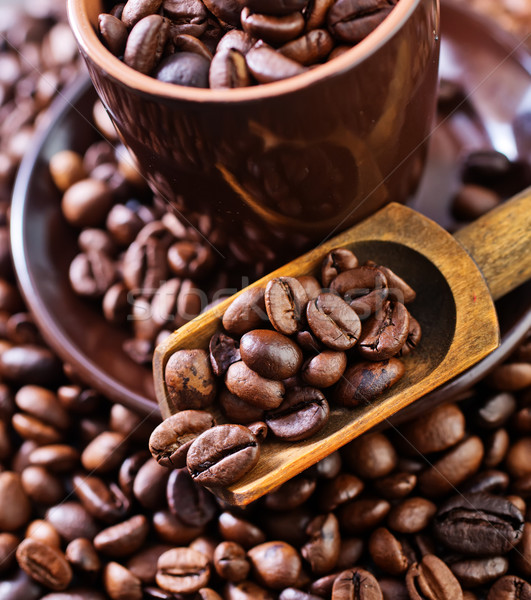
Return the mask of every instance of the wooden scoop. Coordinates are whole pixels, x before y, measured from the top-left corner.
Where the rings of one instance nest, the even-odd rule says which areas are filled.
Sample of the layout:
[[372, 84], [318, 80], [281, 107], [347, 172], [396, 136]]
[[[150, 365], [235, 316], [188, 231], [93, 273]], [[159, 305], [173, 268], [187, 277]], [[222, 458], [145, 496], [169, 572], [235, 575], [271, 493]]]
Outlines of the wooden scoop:
[[[248, 287], [265, 287], [271, 278], [319, 274], [323, 257], [333, 248], [346, 247], [352, 249], [362, 263], [369, 259], [389, 267], [408, 282], [417, 292], [416, 300], [407, 307], [422, 325], [423, 337], [415, 351], [404, 358], [406, 370], [402, 379], [373, 403], [351, 409], [331, 406], [331, 415], [326, 427], [310, 439], [295, 444], [265, 439], [259, 462], [245, 477], [230, 487], [211, 490], [229, 503], [244, 505], [267, 493], [369, 429], [476, 363], [497, 347], [500, 338], [494, 301], [531, 277], [531, 187], [452, 236], [437, 224], [409, 208], [393, 203], [336, 237], [264, 277]], [[172, 333], [155, 351], [154, 362], [155, 388], [163, 419], [172, 414], [164, 379], [165, 364], [173, 352], [184, 348], [208, 348], [210, 337], [221, 328], [221, 316], [241, 291]]]

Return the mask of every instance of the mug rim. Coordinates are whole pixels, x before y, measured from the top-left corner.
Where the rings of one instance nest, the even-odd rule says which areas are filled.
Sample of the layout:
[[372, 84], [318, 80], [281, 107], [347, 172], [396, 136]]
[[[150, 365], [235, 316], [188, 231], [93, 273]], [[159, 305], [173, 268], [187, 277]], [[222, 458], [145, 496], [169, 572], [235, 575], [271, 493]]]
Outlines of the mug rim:
[[373, 54], [387, 42], [403, 27], [422, 0], [399, 0], [386, 18], [364, 39], [346, 52], [330, 61], [298, 75], [280, 81], [240, 88], [226, 89], [195, 88], [161, 81], [137, 71], [125, 64], [108, 50], [98, 36], [90, 20], [86, 4], [92, 0], [67, 0], [68, 17], [72, 31], [83, 54], [101, 70], [106, 76], [131, 89], [149, 96], [162, 98], [168, 100], [178, 100], [205, 103], [234, 103], [264, 99], [292, 93], [346, 71], [360, 64]]

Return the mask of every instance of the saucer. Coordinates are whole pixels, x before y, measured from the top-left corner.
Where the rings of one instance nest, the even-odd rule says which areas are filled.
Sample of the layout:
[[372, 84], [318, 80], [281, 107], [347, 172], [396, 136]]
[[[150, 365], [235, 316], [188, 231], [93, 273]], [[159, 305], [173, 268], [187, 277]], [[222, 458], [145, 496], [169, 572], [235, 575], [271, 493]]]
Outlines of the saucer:
[[[110, 324], [104, 319], [99, 307], [75, 295], [70, 286], [67, 270], [77, 251], [75, 232], [65, 223], [60, 210], [60, 195], [53, 184], [48, 171], [48, 160], [58, 151], [68, 148], [82, 153], [98, 137], [91, 123], [92, 107], [97, 97], [88, 77], [84, 77], [57, 99], [48, 114], [49, 126], [38, 134], [32, 149], [25, 157], [20, 167], [13, 195], [11, 218], [11, 245], [16, 272], [24, 296], [47, 342], [65, 362], [69, 363], [81, 379], [113, 400], [141, 413], [159, 416], [154, 393], [151, 370], [133, 362], [122, 350], [123, 342], [131, 335], [124, 329]], [[460, 158], [471, 150], [495, 148], [507, 154], [511, 159], [531, 163], [531, 58], [518, 41], [475, 13], [446, 0], [441, 6], [441, 74], [444, 79], [459, 84], [468, 100], [458, 111], [439, 116], [432, 138], [427, 167], [419, 189], [410, 205], [452, 231], [457, 226], [450, 214], [450, 201], [459, 184]], [[392, 423], [401, 421], [469, 388], [512, 352], [531, 326], [531, 282], [502, 298], [496, 305], [502, 336], [501, 346], [478, 364], [395, 416]], [[523, 124], [527, 126], [527, 136], [522, 136]]]

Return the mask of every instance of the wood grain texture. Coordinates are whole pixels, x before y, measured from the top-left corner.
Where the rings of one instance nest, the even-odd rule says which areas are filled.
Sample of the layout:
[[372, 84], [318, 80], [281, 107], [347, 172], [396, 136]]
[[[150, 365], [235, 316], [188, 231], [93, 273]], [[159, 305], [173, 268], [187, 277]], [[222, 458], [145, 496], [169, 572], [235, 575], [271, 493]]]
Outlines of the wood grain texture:
[[[333, 248], [350, 247], [362, 261], [370, 258], [387, 265], [409, 282], [417, 290], [417, 298], [409, 309], [422, 325], [423, 337], [417, 350], [405, 358], [406, 373], [402, 380], [375, 402], [354, 409], [332, 408], [330, 420], [324, 430], [309, 440], [289, 444], [268, 440], [263, 444], [260, 461], [252, 471], [230, 488], [212, 490], [216, 495], [233, 504], [247, 504], [273, 489], [428, 392], [462, 372], [492, 351], [500, 343], [496, 311], [485, 280], [469, 255], [451, 235], [429, 219], [402, 205], [390, 204], [368, 219], [254, 283], [250, 287], [265, 287], [271, 278], [282, 276], [297, 276], [318, 273], [322, 259]], [[154, 375], [156, 391], [163, 417], [171, 415], [164, 380], [164, 369], [169, 355], [181, 348], [207, 348], [211, 335], [220, 329], [223, 312], [240, 292], [178, 330], [156, 349], [154, 360]]]
[[487, 281], [492, 297], [496, 300], [531, 278], [531, 188], [528, 188], [508, 202], [502, 204], [455, 234], [455, 237], [473, 258]]

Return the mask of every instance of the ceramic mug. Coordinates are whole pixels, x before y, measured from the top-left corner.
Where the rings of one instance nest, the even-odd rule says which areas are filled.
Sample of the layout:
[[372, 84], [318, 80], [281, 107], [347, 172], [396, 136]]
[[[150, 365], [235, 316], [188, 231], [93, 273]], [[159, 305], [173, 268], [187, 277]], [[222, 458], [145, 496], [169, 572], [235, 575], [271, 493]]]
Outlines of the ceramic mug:
[[352, 225], [390, 201], [406, 201], [416, 187], [422, 172], [435, 109], [439, 47], [439, 0], [400, 0], [383, 22], [359, 44], [333, 60], [290, 79], [252, 87], [226, 90], [195, 89], [162, 82], [129, 68], [106, 49], [97, 36], [98, 14], [103, 11], [101, 0], [68, 0], [69, 20], [93, 82], [122, 139], [137, 158], [140, 169], [154, 191], [170, 204], [175, 213], [186, 223], [198, 228], [223, 256], [244, 266], [253, 277]]

